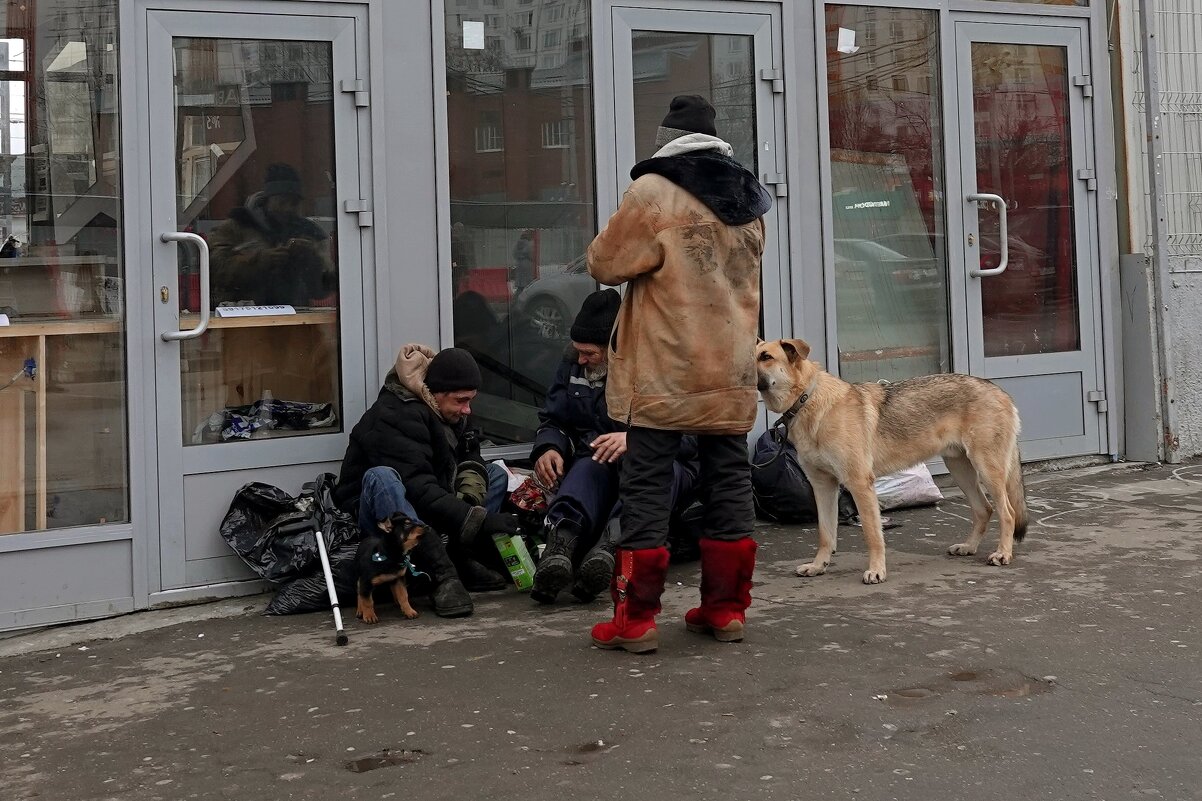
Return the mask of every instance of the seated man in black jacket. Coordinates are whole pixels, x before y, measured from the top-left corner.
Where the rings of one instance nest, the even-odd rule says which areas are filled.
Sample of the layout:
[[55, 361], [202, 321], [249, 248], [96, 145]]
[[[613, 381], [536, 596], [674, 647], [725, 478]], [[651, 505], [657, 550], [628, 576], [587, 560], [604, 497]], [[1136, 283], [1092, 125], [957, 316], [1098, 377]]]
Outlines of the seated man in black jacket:
[[423, 345], [405, 345], [374, 404], [354, 427], [333, 498], [340, 507], [358, 516], [361, 529], [369, 531], [398, 511], [431, 526], [439, 536], [422, 536], [413, 559], [434, 581], [433, 601], [436, 613], [445, 617], [467, 616], [474, 610], [468, 591], [503, 590], [509, 580], [477, 561], [477, 557], [499, 561], [492, 535], [518, 533], [517, 518], [498, 512], [506, 490], [506, 472], [482, 461], [477, 431], [469, 427], [470, 405], [477, 393], [482, 375], [472, 355], [455, 347], [436, 353]]
[[[619, 524], [619, 467], [626, 448], [626, 426], [609, 417], [606, 403], [607, 347], [621, 301], [615, 289], [602, 289], [587, 296], [570, 330], [571, 348], [561, 364], [539, 415], [540, 421], [531, 455], [537, 480], [545, 487], [559, 486], [547, 509], [546, 522], [547, 545], [535, 575], [531, 598], [541, 603], [553, 603], [560, 592], [570, 586], [576, 599], [589, 602], [609, 585], [614, 569], [614, 543]], [[692, 502], [692, 490], [697, 473], [695, 439], [684, 438], [674, 469], [671, 504], [675, 516]]]

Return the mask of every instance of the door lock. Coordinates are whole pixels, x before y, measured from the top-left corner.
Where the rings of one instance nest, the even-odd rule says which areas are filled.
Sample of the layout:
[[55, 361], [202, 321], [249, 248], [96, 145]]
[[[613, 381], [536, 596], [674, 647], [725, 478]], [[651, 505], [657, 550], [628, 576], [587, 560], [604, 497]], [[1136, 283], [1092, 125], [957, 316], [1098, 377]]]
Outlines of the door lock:
[[975, 234], [969, 233], [967, 237], [967, 243], [969, 247], [975, 246]]
[[162, 303], [168, 303], [170, 298], [170, 292], [168, 286], [165, 285], [160, 288], [160, 298]]

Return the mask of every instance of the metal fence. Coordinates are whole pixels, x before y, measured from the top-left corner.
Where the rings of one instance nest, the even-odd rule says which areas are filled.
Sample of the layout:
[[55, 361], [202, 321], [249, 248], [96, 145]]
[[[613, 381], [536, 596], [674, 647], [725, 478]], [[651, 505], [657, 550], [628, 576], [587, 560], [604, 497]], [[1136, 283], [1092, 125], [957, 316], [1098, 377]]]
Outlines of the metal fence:
[[[1146, 249], [1150, 253], [1157, 251], [1157, 233], [1171, 272], [1202, 272], [1202, 0], [1152, 0], [1143, 18], [1154, 20], [1156, 62], [1154, 66], [1156, 90], [1152, 110], [1154, 125], [1159, 131], [1159, 204], [1154, 204], [1150, 195], [1157, 187], [1154, 181], [1146, 182], [1148, 196], [1143, 206], [1144, 210], [1160, 209], [1158, 226], [1148, 219]], [[1137, 74], [1133, 85], [1140, 88], [1132, 94], [1132, 118], [1139, 121], [1146, 165], [1149, 139], [1146, 134], [1144, 31], [1136, 30], [1133, 38], [1137, 51], [1133, 67]], [[1134, 17], [1138, 28], [1140, 17]]]

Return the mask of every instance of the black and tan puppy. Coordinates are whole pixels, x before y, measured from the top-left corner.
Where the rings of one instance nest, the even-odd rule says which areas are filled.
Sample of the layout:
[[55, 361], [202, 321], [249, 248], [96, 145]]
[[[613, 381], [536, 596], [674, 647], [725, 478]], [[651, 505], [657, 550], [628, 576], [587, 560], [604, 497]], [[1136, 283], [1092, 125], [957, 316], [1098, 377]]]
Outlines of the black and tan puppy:
[[361, 539], [356, 555], [357, 579], [357, 605], [356, 616], [366, 624], [378, 623], [378, 618], [374, 606], [373, 591], [389, 584], [397, 604], [406, 618], [411, 619], [419, 616], [408, 600], [407, 579], [411, 566], [408, 555], [425, 532], [425, 526], [403, 514], [398, 514], [379, 522], [378, 531]]

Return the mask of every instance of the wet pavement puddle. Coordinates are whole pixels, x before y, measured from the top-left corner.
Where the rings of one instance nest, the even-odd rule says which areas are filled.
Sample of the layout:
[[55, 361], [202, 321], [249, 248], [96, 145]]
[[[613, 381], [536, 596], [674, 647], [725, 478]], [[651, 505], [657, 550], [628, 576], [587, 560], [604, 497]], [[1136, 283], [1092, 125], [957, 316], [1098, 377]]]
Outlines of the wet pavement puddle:
[[953, 693], [971, 694], [1005, 698], [1026, 698], [1051, 692], [1053, 686], [1052, 682], [1030, 677], [1017, 671], [984, 669], [980, 670], [965, 670], [949, 673], [944, 677], [928, 684], [891, 690], [887, 694], [887, 700], [892, 705], [902, 705]]
[[379, 752], [354, 760], [345, 761], [344, 765], [346, 769], [354, 773], [363, 773], [379, 769], [405, 764], [415, 763], [426, 754], [420, 749], [408, 750], [395, 750], [385, 749]]
[[601, 755], [608, 753], [618, 747], [618, 745], [598, 739], [568, 749], [569, 753], [578, 755], [562, 762], [564, 766], [576, 766], [588, 764]]

